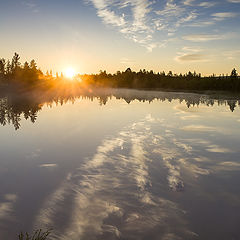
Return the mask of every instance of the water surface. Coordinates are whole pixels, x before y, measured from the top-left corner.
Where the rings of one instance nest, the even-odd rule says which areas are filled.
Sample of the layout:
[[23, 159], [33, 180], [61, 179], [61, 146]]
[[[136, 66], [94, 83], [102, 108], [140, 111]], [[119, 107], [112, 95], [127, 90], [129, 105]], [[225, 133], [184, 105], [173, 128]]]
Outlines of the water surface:
[[224, 97], [192, 94], [105, 89], [86, 92], [75, 97], [69, 97], [43, 99], [23, 96], [3, 96], [0, 101], [0, 238], [7, 240], [15, 239], [19, 231], [31, 231], [38, 228], [53, 228], [53, 239], [65, 240], [120, 239], [160, 239], [164, 240], [193, 239], [211, 240], [240, 239], [240, 187], [240, 121], [239, 100]]

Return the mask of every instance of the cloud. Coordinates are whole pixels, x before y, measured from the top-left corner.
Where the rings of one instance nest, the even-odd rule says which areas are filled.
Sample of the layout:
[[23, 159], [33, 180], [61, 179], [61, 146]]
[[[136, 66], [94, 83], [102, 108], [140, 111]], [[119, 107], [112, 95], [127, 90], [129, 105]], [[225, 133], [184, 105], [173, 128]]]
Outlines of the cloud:
[[227, 18], [232, 18], [237, 16], [237, 13], [229, 12], [218, 12], [220, 13], [215, 13], [210, 16], [213, 16], [215, 20], [220, 21], [221, 21]]
[[124, 16], [118, 16], [112, 11], [105, 9], [103, 9], [98, 12], [98, 16], [102, 18], [103, 19], [105, 23], [114, 25], [115, 26], [124, 26], [125, 24]]
[[205, 8], [209, 8], [214, 6], [218, 3], [214, 2], [201, 2], [203, 3], [198, 4], [198, 6], [205, 7]]
[[[179, 1], [173, 0], [167, 0], [160, 4], [159, 1], [151, 0], [89, 0], [96, 9], [98, 17], [100, 18], [105, 25], [113, 27], [118, 31], [126, 38], [146, 48], [150, 53], [153, 49], [165, 46], [170, 41], [172, 36], [176, 34], [178, 30], [186, 26], [191, 28], [198, 27], [208, 27], [221, 20], [225, 20], [231, 17], [234, 17], [238, 14], [230, 12], [218, 12], [210, 14], [207, 17], [205, 13], [205, 8], [213, 7], [220, 2], [212, 1], [183, 0]], [[223, 36], [213, 35], [191, 35], [182, 37], [184, 40], [188, 40], [196, 42], [201, 42], [221, 39]], [[173, 41], [177, 40], [175, 37]]]
[[193, 27], [203, 27], [210, 26], [216, 23], [216, 21], [214, 20], [211, 20], [207, 21], [203, 21], [193, 22], [189, 24], [188, 25], [188, 26]]
[[204, 49], [203, 49], [199, 47], [192, 47], [186, 46], [182, 48], [182, 52], [180, 52], [179, 51], [178, 56], [175, 57], [175, 60], [179, 62], [199, 62], [208, 61], [209, 55], [203, 53]]
[[97, 10], [97, 12], [98, 16], [102, 19], [104, 23], [113, 25], [114, 26], [124, 26], [125, 24], [124, 15], [117, 15], [115, 12], [108, 8], [108, 6], [107, 1], [101, 0], [94, 0], [92, 1], [94, 5]]
[[183, 51], [194, 52], [199, 52], [203, 51], [203, 49], [198, 47], [192, 47], [186, 46], [182, 48]]
[[185, 5], [191, 5], [189, 6], [193, 5], [194, 0], [184, 0], [183, 3]]
[[151, 10], [150, 8], [151, 4], [149, 1], [145, 0], [133, 0], [132, 3], [132, 9], [134, 21], [133, 20], [133, 25], [136, 29], [137, 30], [149, 30], [148, 27], [147, 25], [146, 27], [146, 16]]
[[232, 60], [240, 57], [240, 49], [235, 49], [237, 50], [229, 51], [224, 51], [222, 54], [223, 56], [229, 60]]
[[184, 3], [182, 4], [189, 6], [197, 6], [207, 8], [209, 8], [214, 6], [218, 3], [214, 2], [206, 2], [196, 3], [195, 0], [186, 0], [182, 2]]
[[36, 3], [32, 1], [26, 1], [22, 2], [23, 4], [24, 5], [29, 9], [31, 10], [35, 13], [39, 12], [39, 11], [38, 7]]
[[[225, 20], [227, 19], [236, 17], [239, 14], [232, 12], [219, 12], [211, 14], [211, 18], [207, 20], [203, 20], [196, 22], [192, 22], [187, 26], [194, 27], [203, 27], [210, 26], [214, 24], [216, 24], [216, 22]], [[205, 5], [205, 1], [198, 6], [203, 5], [201, 6]]]
[[190, 62], [199, 61], [204, 61], [205, 59], [205, 55], [196, 53], [192, 53], [194, 54], [184, 54], [180, 56], [177, 56], [176, 59], [178, 61], [184, 62], [186, 61]]
[[120, 61], [121, 64], [127, 65], [131, 65], [135, 63], [136, 62], [132, 60], [127, 58], [121, 58]]
[[228, 2], [235, 3], [240, 3], [240, 0], [228, 0]]
[[[106, 0], [90, 0], [90, 1], [96, 9], [97, 14], [105, 25], [114, 27], [128, 39], [144, 47], [151, 52], [155, 48], [164, 46], [177, 29], [181, 27], [182, 25], [193, 21], [198, 17], [198, 13], [194, 9], [189, 11], [184, 4], [176, 3], [172, 0], [168, 0], [163, 6], [162, 9], [154, 0], [127, 0], [123, 1], [113, 0], [112, 1]], [[156, 36], [159, 31], [165, 31], [164, 35], [164, 39], [159, 40]]]
[[166, 4], [164, 9], [162, 10], [156, 11], [154, 12], [158, 15], [167, 16], [179, 16], [183, 13], [185, 8], [181, 7], [174, 3], [170, 0], [168, 0]]
[[189, 35], [183, 36], [183, 39], [186, 40], [194, 42], [204, 42], [216, 40], [220, 40], [224, 38], [223, 37], [222, 35], [217, 35], [201, 34], [198, 34], [194, 35]]
[[[152, 39], [152, 30], [149, 23], [148, 15], [151, 11], [152, 1], [146, 0], [139, 0], [123, 1], [120, 3], [119, 1], [95, 0], [90, 0], [93, 4], [97, 11], [97, 14], [102, 20], [106, 25], [110, 25], [118, 28], [119, 31], [124, 34], [125, 37], [145, 47], [150, 51], [157, 46]], [[128, 15], [130, 11], [130, 16]]]

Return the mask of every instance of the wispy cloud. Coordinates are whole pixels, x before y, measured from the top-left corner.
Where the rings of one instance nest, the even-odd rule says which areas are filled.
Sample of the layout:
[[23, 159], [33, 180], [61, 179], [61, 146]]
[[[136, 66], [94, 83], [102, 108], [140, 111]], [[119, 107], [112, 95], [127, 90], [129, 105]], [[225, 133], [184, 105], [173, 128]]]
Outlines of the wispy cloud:
[[154, 12], [158, 15], [158, 19], [155, 21], [156, 27], [160, 30], [167, 30], [170, 34], [171, 35], [181, 26], [185, 23], [190, 22], [197, 18], [198, 15], [195, 10], [187, 11], [186, 7], [182, 5], [175, 4], [173, 0], [168, 0], [165, 5], [164, 9], [156, 11]]
[[93, 5], [97, 10], [98, 15], [106, 25], [110, 25], [118, 28], [118, 30], [122, 33], [128, 38], [137, 43], [145, 47], [151, 51], [156, 45], [153, 40], [153, 31], [150, 26], [149, 21], [148, 14], [152, 11], [151, 6], [153, 2], [148, 0], [140, 0], [122, 1], [121, 3], [118, 1], [96, 0], [92, 0]]
[[229, 60], [234, 60], [232, 59], [240, 58], [240, 49], [238, 49], [234, 50], [226, 51], [222, 52], [222, 55]]
[[228, 0], [228, 2], [235, 3], [240, 3], [240, 0]]
[[204, 57], [206, 57], [202, 54], [197, 53], [193, 53], [191, 54], [184, 54], [180, 56], [177, 56], [176, 59], [177, 61], [181, 61], [186, 62], [186, 61], [190, 62], [197, 61], [201, 61], [205, 60]]
[[213, 25], [217, 22], [212, 19], [211, 20], [205, 21], [204, 21], [193, 22], [187, 25], [190, 27], [205, 27]]
[[237, 16], [237, 13], [229, 12], [217, 12], [219, 13], [215, 13], [211, 15], [213, 16], [215, 20], [220, 21], [225, 20], [227, 18], [232, 18]]
[[198, 47], [193, 47], [185, 46], [181, 49], [184, 51], [193, 52], [198, 53], [196, 52], [201, 52], [204, 50], [202, 48]]
[[215, 2], [207, 1], [199, 3], [194, 0], [184, 0], [183, 3], [184, 5], [191, 6], [197, 6], [201, 7], [208, 8], [215, 6], [217, 3]]
[[24, 5], [29, 9], [35, 13], [39, 12], [39, 10], [37, 4], [33, 1], [26, 1], [22, 2], [23, 4]]
[[215, 6], [217, 3], [215, 2], [202, 2], [198, 4], [198, 6], [208, 8]]
[[[97, 14], [104, 24], [114, 27], [118, 31], [123, 34], [123, 36], [144, 47], [149, 51], [165, 45], [169, 40], [173, 36], [183, 27], [208, 27], [216, 23], [221, 20], [222, 21], [237, 16], [237, 13], [231, 12], [214, 12], [206, 17], [204, 13], [206, 8], [210, 8], [220, 3], [219, 2], [213, 1], [205, 1], [201, 2], [194, 0], [183, 0], [179, 1], [173, 0], [166, 0], [164, 3], [153, 0], [89, 0], [92, 5], [96, 8]], [[222, 36], [214, 35], [191, 35], [183, 37], [184, 40], [197, 41], [203, 42], [213, 40], [220, 40]], [[229, 0], [232, 2], [239, 2], [239, 0]]]
[[223, 39], [225, 38], [221, 35], [217, 35], [203, 34], [197, 34], [195, 35], [189, 35], [183, 36], [183, 39], [186, 40], [194, 42], [204, 42]]
[[120, 63], [126, 65], [130, 65], [135, 63], [136, 62], [132, 60], [127, 58], [121, 58], [120, 61]]
[[175, 57], [175, 60], [179, 62], [199, 62], [208, 61], [208, 55], [205, 54], [201, 48], [197, 47], [190, 47], [186, 46], [184, 47], [183, 47], [181, 52], [178, 53], [178, 56]]
[[193, 5], [194, 0], [184, 0], [183, 3], [185, 5]]

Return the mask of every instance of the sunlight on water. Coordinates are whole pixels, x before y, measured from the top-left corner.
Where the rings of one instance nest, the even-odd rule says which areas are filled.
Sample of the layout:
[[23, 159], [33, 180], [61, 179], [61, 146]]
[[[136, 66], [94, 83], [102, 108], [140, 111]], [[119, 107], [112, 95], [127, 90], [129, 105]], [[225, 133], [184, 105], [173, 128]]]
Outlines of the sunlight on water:
[[53, 228], [53, 239], [164, 239], [239, 239], [240, 233], [236, 225], [240, 220], [239, 209], [240, 205], [238, 184], [240, 179], [240, 120], [239, 101], [228, 99], [191, 94], [152, 92], [132, 90], [100, 90], [70, 99], [62, 99], [27, 101], [20, 103], [9, 97], [0, 99], [1, 125], [0, 130], [1, 150], [0, 169], [0, 239], [13, 239], [20, 230], [25, 229], [30, 231], [37, 228]]

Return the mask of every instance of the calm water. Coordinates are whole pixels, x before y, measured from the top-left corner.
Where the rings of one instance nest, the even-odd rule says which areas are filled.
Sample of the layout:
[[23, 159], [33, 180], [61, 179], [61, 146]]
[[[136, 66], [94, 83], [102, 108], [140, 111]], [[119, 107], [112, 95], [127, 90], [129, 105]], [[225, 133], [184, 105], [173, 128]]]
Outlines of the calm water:
[[240, 110], [238, 101], [228, 100], [223, 97], [212, 97], [195, 94], [167, 93], [130, 90], [100, 90], [96, 92], [90, 91], [75, 99], [71, 98], [40, 100], [41, 99], [4, 97], [0, 98], [0, 163], [0, 239], [9, 240], [15, 239], [20, 230], [31, 231], [38, 228], [53, 228], [53, 239], [62, 240], [124, 239], [169, 240], [191, 239], [210, 240], [240, 240], [240, 186]]

